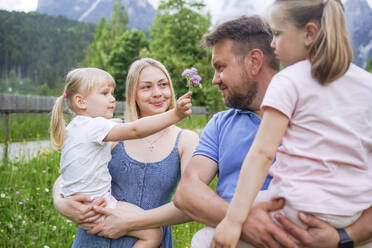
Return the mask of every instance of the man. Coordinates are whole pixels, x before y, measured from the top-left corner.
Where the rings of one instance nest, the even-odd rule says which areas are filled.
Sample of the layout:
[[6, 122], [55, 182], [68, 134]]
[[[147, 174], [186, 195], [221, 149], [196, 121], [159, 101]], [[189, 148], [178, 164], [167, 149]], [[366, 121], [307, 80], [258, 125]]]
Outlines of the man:
[[[208, 123], [204, 130], [197, 148], [182, 177], [175, 196], [175, 205], [196, 221], [207, 225], [194, 236], [191, 247], [208, 247], [213, 235], [214, 227], [222, 220], [226, 213], [229, 203], [232, 199], [239, 176], [241, 165], [253, 141], [259, 125], [261, 116], [260, 105], [271, 79], [279, 69], [279, 64], [270, 45], [272, 38], [270, 28], [258, 17], [240, 17], [217, 26], [213, 31], [204, 37], [204, 46], [212, 48], [212, 62], [215, 72], [212, 84], [217, 85], [221, 91], [225, 105], [232, 109], [215, 114]], [[309, 215], [300, 214], [300, 219], [310, 227], [307, 231], [295, 225], [283, 216], [279, 215], [275, 216], [278, 222], [282, 224], [283, 230], [273, 222], [269, 212], [283, 207], [284, 199], [259, 204], [252, 208], [244, 224], [241, 239], [258, 247], [294, 247], [298, 245], [310, 247], [336, 247], [340, 240], [340, 247], [352, 247], [350, 237], [357, 241], [363, 241], [372, 237], [372, 226], [369, 231], [364, 224], [372, 220], [372, 210], [367, 210], [364, 217], [347, 230], [336, 230], [327, 224]], [[217, 193], [207, 186], [218, 173]], [[268, 176], [261, 190], [265, 190], [272, 179]], [[298, 242], [294, 241], [289, 234], [296, 238]], [[244, 247], [244, 241], [238, 245]]]

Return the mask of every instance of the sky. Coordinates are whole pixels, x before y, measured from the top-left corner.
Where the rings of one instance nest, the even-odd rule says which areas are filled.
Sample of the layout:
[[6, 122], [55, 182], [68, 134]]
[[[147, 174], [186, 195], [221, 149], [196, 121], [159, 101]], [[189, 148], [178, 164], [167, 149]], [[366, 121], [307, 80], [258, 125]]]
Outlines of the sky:
[[[36, 10], [37, 6], [37, 0], [0, 0], [0, 9], [4, 9], [10, 11], [14, 10], [19, 11], [23, 11], [27, 12], [31, 11]], [[221, 0], [204, 0], [207, 5], [213, 16], [213, 13], [219, 13], [221, 10], [222, 5], [223, 1]], [[255, 3], [257, 10], [262, 12], [269, 4], [273, 2], [273, 0], [260, 0]], [[155, 7], [157, 6], [160, 1], [161, 0], [147, 0]], [[369, 4], [372, 9], [372, 0], [368, 0]], [[257, 14], [261, 14], [263, 13], [259, 13]], [[345, 2], [346, 0], [342, 1]]]

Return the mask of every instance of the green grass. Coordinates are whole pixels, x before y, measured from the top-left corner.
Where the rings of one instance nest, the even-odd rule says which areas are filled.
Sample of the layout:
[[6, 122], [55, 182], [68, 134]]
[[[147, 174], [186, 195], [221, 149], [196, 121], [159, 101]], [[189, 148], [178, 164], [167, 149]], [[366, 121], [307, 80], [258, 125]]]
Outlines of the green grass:
[[[38, 156], [29, 161], [9, 162], [8, 166], [0, 165], [0, 210], [1, 214], [0, 223], [0, 247], [71, 247], [76, 229], [76, 225], [62, 216], [55, 210], [52, 200], [52, 187], [55, 180], [59, 175], [58, 171], [60, 154], [47, 150], [43, 152], [39, 152]], [[49, 139], [48, 131], [49, 119], [48, 115], [11, 115], [11, 119], [10, 132], [12, 141], [16, 141], [42, 139]], [[173, 226], [174, 248], [185, 248], [190, 246], [192, 235], [204, 225], [193, 222]], [[207, 122], [206, 117], [202, 115], [187, 118], [177, 125], [181, 127], [196, 130], [201, 130]], [[0, 125], [0, 132], [3, 132], [3, 125]], [[215, 181], [212, 184], [215, 189]]]
[[[71, 247], [76, 229], [76, 225], [62, 216], [55, 210], [52, 200], [52, 187], [55, 180], [58, 176], [59, 153], [46, 150], [30, 161], [11, 162], [6, 166], [0, 166], [0, 209], [1, 213], [0, 226], [0, 247], [61, 247]], [[204, 226], [194, 222], [173, 226], [174, 248], [183, 248], [190, 247], [190, 242], [193, 235], [196, 231]], [[215, 188], [215, 181], [213, 181], [211, 186]]]

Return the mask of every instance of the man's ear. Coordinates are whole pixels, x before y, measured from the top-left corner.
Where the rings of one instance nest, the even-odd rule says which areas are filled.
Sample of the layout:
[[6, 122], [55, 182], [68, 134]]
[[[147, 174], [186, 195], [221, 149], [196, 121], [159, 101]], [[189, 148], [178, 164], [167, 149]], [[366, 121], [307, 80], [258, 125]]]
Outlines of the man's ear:
[[86, 110], [87, 107], [86, 100], [82, 95], [78, 94], [77, 94], [73, 96], [73, 100], [78, 109], [82, 110]]
[[256, 48], [251, 50], [250, 50], [248, 54], [245, 57], [246, 70], [250, 75], [254, 76], [258, 74], [263, 64], [264, 60], [264, 55], [262, 50], [260, 49]]
[[305, 35], [304, 40], [305, 44], [307, 47], [311, 46], [316, 39], [318, 35], [319, 31], [319, 26], [312, 22], [310, 22], [305, 25]]

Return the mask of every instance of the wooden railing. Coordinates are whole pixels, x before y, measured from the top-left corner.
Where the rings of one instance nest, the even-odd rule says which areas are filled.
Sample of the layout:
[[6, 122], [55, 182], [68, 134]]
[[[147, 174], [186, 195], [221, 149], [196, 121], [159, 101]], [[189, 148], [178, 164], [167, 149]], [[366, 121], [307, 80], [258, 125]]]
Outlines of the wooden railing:
[[[4, 119], [4, 149], [3, 158], [8, 159], [8, 151], [9, 129], [9, 115], [13, 113], [51, 113], [52, 109], [57, 98], [56, 97], [40, 96], [14, 95], [8, 94], [0, 94], [0, 114]], [[123, 115], [125, 108], [125, 103], [121, 101], [116, 102], [115, 115]], [[192, 107], [193, 114], [209, 115], [205, 107], [199, 107], [195, 106], [197, 107]], [[68, 114], [68, 109], [66, 105], [64, 111]]]

